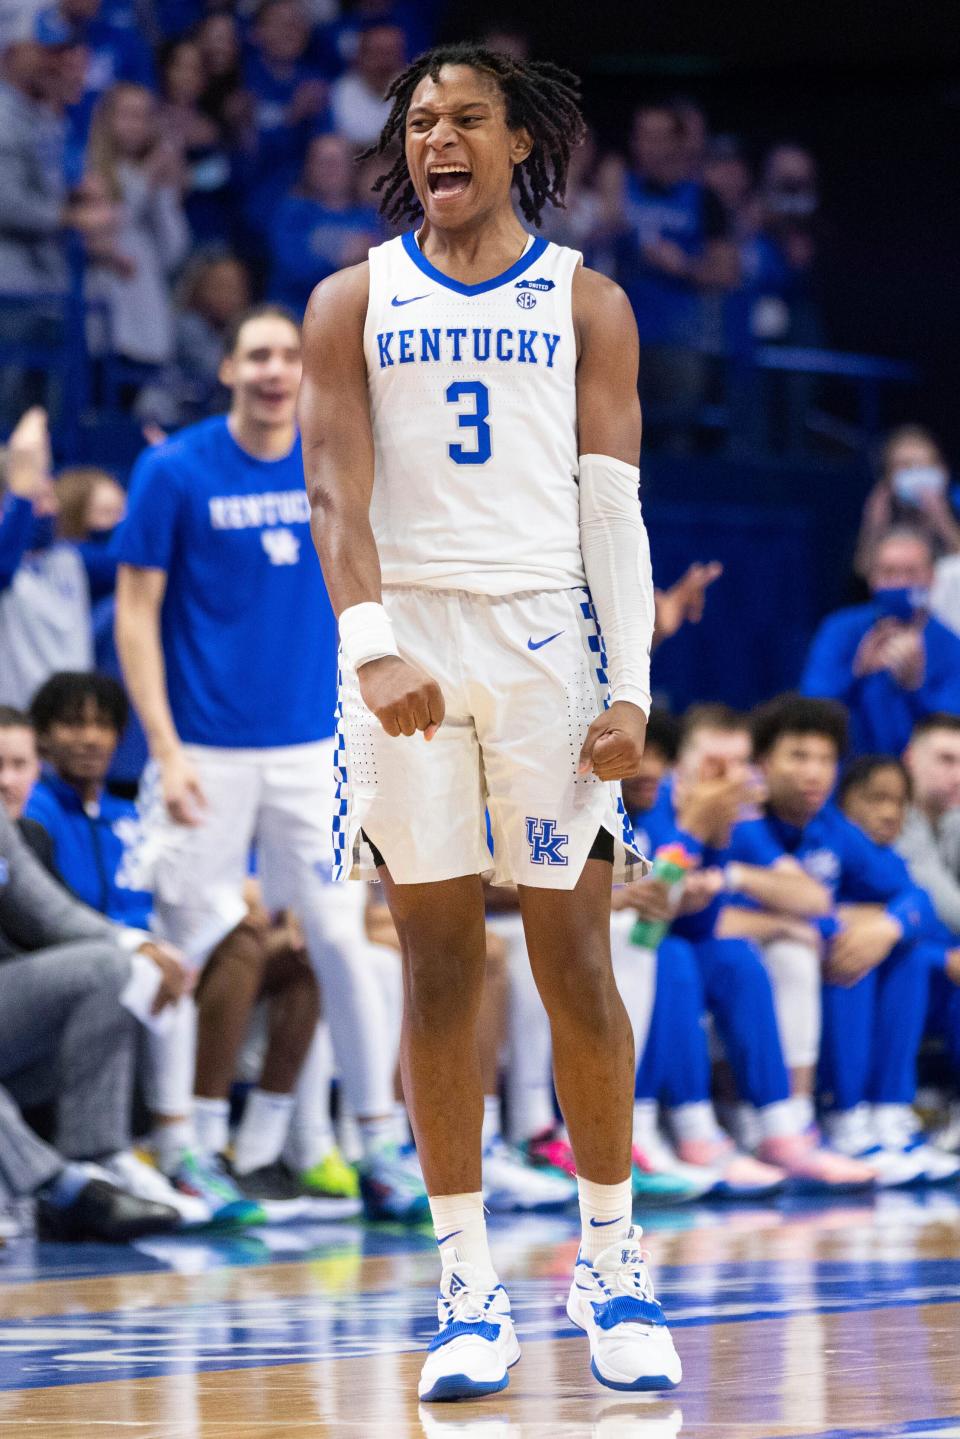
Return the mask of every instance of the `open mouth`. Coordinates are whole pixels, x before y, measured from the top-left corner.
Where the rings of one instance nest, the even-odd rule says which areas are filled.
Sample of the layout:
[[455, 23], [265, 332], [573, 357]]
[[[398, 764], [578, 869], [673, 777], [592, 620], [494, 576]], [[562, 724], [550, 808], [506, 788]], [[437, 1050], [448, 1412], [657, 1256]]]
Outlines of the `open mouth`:
[[432, 166], [428, 173], [428, 185], [432, 195], [443, 200], [454, 198], [466, 192], [472, 180], [472, 175], [468, 168], [458, 165]]

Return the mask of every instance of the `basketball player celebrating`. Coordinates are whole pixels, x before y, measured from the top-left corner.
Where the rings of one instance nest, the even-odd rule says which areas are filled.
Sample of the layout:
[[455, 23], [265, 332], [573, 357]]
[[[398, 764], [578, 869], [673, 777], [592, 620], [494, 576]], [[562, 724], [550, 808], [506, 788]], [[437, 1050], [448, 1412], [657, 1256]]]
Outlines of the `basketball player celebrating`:
[[530, 961], [551, 1022], [556, 1088], [578, 1164], [583, 1237], [567, 1313], [589, 1336], [594, 1376], [624, 1390], [672, 1388], [682, 1372], [631, 1226], [632, 1037], [610, 966], [611, 868], [624, 875], [633, 863], [617, 781], [639, 767], [649, 703], [649, 655], [654, 610], [648, 547], [638, 499], [638, 335], [626, 297], [611, 281], [582, 268], [580, 255], [525, 233], [511, 199], [535, 225], [547, 200], [561, 205], [568, 160], [583, 131], [574, 77], [556, 67], [460, 45], [430, 51], [396, 79], [388, 93], [393, 106], [374, 152], [400, 154], [380, 185], [389, 218], [421, 217], [418, 228], [371, 251], [368, 262], [324, 280], [312, 296], [306, 319], [301, 419], [315, 542], [339, 622], [342, 669], [335, 838], [343, 878], [380, 876], [401, 941], [404, 967], [403, 1081], [431, 1204], [442, 1266], [439, 1320], [418, 1387], [421, 1400], [459, 1399], [501, 1390], [520, 1351], [488, 1247], [480, 1192], [482, 1099], [476, 1027], [484, 970], [483, 876], [517, 883]]

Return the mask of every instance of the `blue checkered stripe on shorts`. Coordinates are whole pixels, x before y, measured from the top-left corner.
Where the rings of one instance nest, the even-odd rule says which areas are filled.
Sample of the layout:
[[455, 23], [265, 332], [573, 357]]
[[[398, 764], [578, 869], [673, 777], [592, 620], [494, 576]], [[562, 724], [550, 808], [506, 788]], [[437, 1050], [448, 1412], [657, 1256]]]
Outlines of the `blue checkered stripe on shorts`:
[[[589, 587], [585, 586], [580, 588], [585, 598], [580, 603], [581, 612], [587, 624], [587, 637], [589, 649], [595, 657], [595, 675], [600, 685], [604, 708], [609, 708], [610, 701], [607, 668], [607, 658], [598, 617], [591, 596]], [[621, 823], [621, 838], [628, 851], [635, 852], [636, 843], [632, 826], [625, 810], [620, 792], [618, 787], [616, 800], [618, 817]]]
[[347, 855], [349, 792], [346, 762], [346, 744], [343, 720], [343, 696], [342, 671], [338, 668], [337, 685], [337, 697], [334, 715], [335, 719], [335, 740], [334, 757], [335, 795], [332, 822], [332, 840], [333, 854], [332, 877], [336, 883], [347, 879], [353, 862]]

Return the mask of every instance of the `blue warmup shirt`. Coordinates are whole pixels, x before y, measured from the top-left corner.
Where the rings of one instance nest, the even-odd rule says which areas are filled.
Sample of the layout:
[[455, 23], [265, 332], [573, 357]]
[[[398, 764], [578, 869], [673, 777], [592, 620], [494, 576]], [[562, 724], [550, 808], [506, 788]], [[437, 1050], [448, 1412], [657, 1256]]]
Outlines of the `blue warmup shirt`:
[[804, 695], [840, 700], [849, 707], [851, 748], [856, 753], [886, 753], [898, 755], [905, 749], [917, 720], [934, 711], [960, 712], [960, 638], [935, 618], [930, 618], [922, 631], [926, 658], [923, 682], [916, 691], [906, 691], [889, 673], [881, 672], [858, 678], [853, 675], [853, 661], [861, 641], [881, 615], [873, 603], [841, 610], [825, 619], [814, 637], [800, 686]]
[[23, 816], [40, 824], [52, 840], [55, 864], [61, 877], [77, 897], [115, 922], [141, 929], [148, 928], [152, 905], [151, 894], [133, 887], [131, 857], [140, 839], [140, 820], [134, 804], [103, 791], [97, 811], [85, 811], [79, 792], [51, 771], [46, 769], [30, 796]]
[[319, 741], [333, 735], [337, 672], [337, 628], [311, 540], [299, 437], [288, 456], [271, 462], [250, 456], [233, 439], [225, 417], [214, 417], [189, 428], [140, 456], [132, 476], [128, 513], [116, 543], [120, 563], [166, 571], [168, 578], [162, 613], [162, 638], [171, 708], [177, 732], [184, 742], [226, 748], [261, 748]]
[[803, 829], [790, 825], [771, 814], [759, 819], [744, 821], [734, 827], [727, 859], [767, 867], [785, 855], [793, 856], [809, 874], [830, 890], [836, 904], [884, 903], [889, 914], [902, 924], [904, 940], [927, 937], [937, 924], [928, 895], [912, 882], [903, 860], [893, 850], [876, 844], [833, 805], [828, 803]]
[[[726, 853], [713, 850], [681, 828], [677, 820], [672, 778], [668, 777], [661, 783], [654, 806], [648, 811], [631, 816], [634, 824], [634, 834], [643, 852], [655, 857], [657, 849], [670, 844], [680, 843], [689, 853], [698, 857], [702, 868], [722, 866], [728, 857]], [[723, 896], [717, 896], [703, 911], [673, 919], [669, 932], [694, 943], [712, 936], [721, 909], [725, 901]]]

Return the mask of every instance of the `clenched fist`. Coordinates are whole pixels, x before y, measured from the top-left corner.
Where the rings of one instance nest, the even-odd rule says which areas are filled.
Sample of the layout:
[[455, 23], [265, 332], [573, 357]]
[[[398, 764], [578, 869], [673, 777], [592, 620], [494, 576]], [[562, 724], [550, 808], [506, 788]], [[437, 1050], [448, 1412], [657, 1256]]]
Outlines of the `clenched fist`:
[[445, 706], [442, 692], [437, 682], [419, 668], [396, 656], [386, 656], [361, 665], [357, 674], [364, 704], [377, 717], [386, 733], [392, 737], [401, 735], [410, 736], [421, 730], [426, 740], [432, 740], [444, 717]]
[[644, 748], [647, 722], [642, 710], [630, 702], [621, 700], [613, 703], [594, 720], [588, 730], [579, 756], [578, 773], [594, 773], [601, 781], [611, 781], [634, 777], [638, 772]]

